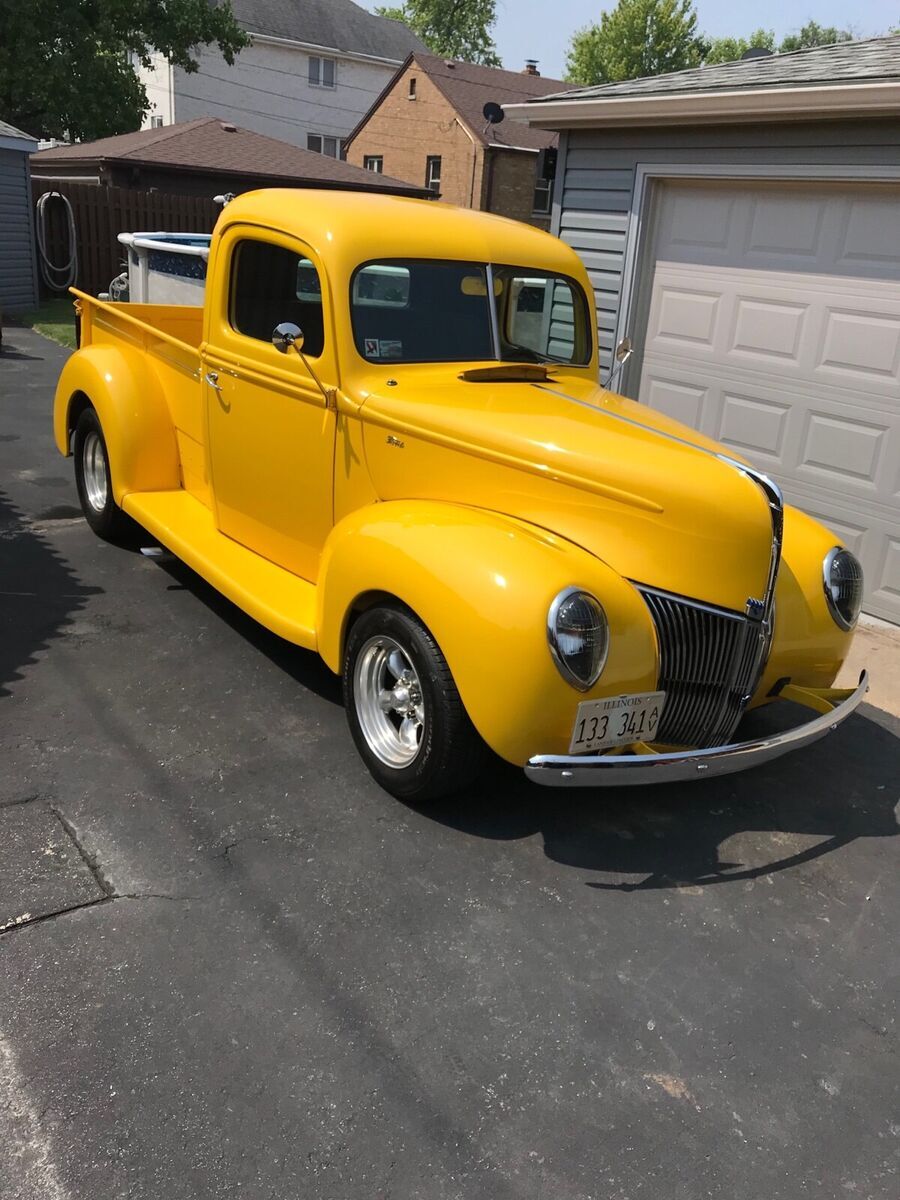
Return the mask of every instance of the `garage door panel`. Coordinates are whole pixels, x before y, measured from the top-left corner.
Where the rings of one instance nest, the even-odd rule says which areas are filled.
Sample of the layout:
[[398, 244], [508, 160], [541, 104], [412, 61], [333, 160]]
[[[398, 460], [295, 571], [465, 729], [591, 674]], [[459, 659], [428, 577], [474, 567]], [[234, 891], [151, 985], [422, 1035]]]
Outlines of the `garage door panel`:
[[652, 340], [669, 346], [682, 345], [695, 351], [702, 350], [713, 351], [720, 310], [724, 298], [716, 292], [663, 283], [660, 289], [658, 302], [651, 317]]
[[735, 448], [748, 457], [763, 457], [779, 462], [784, 461], [789, 424], [790, 408], [786, 404], [732, 391], [723, 391], [718, 431], [714, 436], [726, 444]]
[[774, 258], [783, 266], [786, 259], [818, 260], [821, 252], [822, 235], [830, 200], [825, 194], [811, 199], [807, 193], [787, 190], [762, 191], [750, 199], [746, 235], [744, 239], [744, 252], [748, 265], [758, 265], [762, 259], [766, 264]]
[[896, 316], [854, 308], [826, 308], [823, 323], [823, 342], [818, 366], [820, 370], [831, 370], [856, 377], [863, 376], [870, 385], [881, 381], [879, 376], [891, 385], [895, 384], [900, 366], [900, 313]]
[[705, 410], [709, 389], [695, 384], [686, 384], [667, 378], [663, 375], [657, 377], [651, 374], [645, 377], [647, 386], [647, 402], [652, 407], [689, 426], [706, 432]]
[[693, 262], [714, 261], [734, 254], [735, 231], [740, 227], [735, 218], [737, 209], [743, 205], [743, 198], [734, 192], [724, 196], [720, 191], [701, 191], [694, 194], [692, 203], [664, 207], [660, 218], [662, 241], [672, 249], [675, 260]]
[[681, 183], [663, 188], [656, 208], [659, 214], [639, 399], [714, 437], [779, 478], [788, 499], [818, 516], [859, 553], [867, 573], [868, 604], [900, 621], [900, 288], [900, 206], [887, 190], [865, 186], [701, 185]]
[[891, 194], [849, 197], [845, 200], [840, 248], [837, 257], [837, 265], [858, 275], [896, 280], [900, 275], [900, 205], [895, 191]]
[[892, 615], [900, 604], [900, 536], [885, 539], [885, 550], [882, 568], [873, 581], [871, 610], [889, 619], [893, 619]]
[[804, 324], [808, 309], [806, 305], [773, 300], [762, 297], [738, 296], [735, 301], [733, 332], [729, 342], [732, 350], [767, 360], [796, 360], [799, 353]]
[[871, 424], [857, 419], [849, 420], [823, 412], [810, 411], [807, 416], [802, 443], [802, 458], [797, 467], [822, 474], [839, 490], [846, 488], [852, 491], [855, 484], [862, 484], [874, 491], [888, 430], [885, 426]]

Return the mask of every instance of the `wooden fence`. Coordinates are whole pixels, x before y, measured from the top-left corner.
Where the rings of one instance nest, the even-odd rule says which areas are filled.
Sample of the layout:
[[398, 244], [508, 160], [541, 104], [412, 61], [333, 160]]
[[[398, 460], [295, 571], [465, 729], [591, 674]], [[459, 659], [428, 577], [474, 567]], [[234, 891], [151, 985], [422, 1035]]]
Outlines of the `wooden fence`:
[[[33, 201], [46, 192], [57, 191], [66, 196], [72, 206], [77, 236], [78, 272], [75, 286], [91, 294], [107, 290], [111, 280], [123, 270], [126, 249], [116, 240], [120, 232], [164, 230], [174, 232], [210, 233], [222, 208], [208, 198], [79, 183], [59, 182], [32, 178]], [[55, 265], [64, 263], [68, 257], [67, 215], [63, 204], [58, 199], [49, 201], [45, 207], [47, 255]], [[45, 296], [61, 294], [47, 288], [42, 279], [41, 292]]]

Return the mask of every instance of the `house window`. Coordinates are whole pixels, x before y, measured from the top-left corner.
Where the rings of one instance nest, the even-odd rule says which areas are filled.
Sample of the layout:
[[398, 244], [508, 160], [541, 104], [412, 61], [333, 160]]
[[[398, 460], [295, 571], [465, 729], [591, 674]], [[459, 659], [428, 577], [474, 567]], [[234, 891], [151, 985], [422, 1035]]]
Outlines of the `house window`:
[[335, 87], [336, 63], [334, 59], [311, 56], [309, 60], [309, 85], [333, 89]]
[[426, 160], [426, 171], [425, 186], [430, 190], [437, 193], [440, 191], [441, 175], [441, 156], [428, 156]]
[[409, 78], [408, 85], [408, 100], [415, 100], [417, 95], [417, 78], [413, 76]]
[[307, 149], [334, 158], [338, 158], [341, 150], [340, 140], [335, 137], [319, 134], [311, 133], [307, 135]]
[[383, 173], [383, 156], [379, 155], [367, 155], [363, 157], [363, 165], [364, 169], [380, 174]]
[[164, 121], [162, 116], [154, 115], [151, 119], [150, 125], [151, 129], [160, 128], [164, 126]]
[[536, 178], [533, 205], [533, 213], [537, 215], [548, 215], [551, 211], [553, 181], [545, 178]]

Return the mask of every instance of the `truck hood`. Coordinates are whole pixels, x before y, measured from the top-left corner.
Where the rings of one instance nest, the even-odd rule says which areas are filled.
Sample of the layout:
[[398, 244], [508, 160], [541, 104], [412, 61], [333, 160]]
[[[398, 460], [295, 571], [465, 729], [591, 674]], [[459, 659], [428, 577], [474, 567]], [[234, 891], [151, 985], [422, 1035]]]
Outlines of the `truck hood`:
[[362, 408], [367, 460], [377, 494], [383, 499], [428, 498], [484, 507], [536, 524], [586, 548], [629, 579], [743, 612], [749, 598], [763, 598], [773, 541], [769, 505], [760, 487], [741, 471], [735, 456], [713, 441], [658, 412], [606, 391], [585, 377], [553, 373], [547, 380], [464, 382], [457, 375], [438, 381], [433, 371], [401, 375], [394, 388], [368, 392]]

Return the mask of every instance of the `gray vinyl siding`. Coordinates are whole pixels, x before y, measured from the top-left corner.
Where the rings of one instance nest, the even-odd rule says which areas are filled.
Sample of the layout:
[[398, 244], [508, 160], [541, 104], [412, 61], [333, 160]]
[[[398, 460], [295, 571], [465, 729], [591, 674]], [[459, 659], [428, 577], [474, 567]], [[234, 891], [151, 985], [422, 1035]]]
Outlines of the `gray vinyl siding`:
[[32, 228], [30, 187], [28, 173], [28, 154], [10, 149], [0, 149], [0, 309], [11, 310], [33, 307], [37, 304], [37, 285]]
[[552, 230], [579, 253], [588, 271], [597, 301], [601, 370], [609, 369], [622, 296], [628, 226], [638, 216], [633, 212], [636, 171], [640, 164], [762, 165], [819, 168], [851, 166], [880, 168], [900, 164], [900, 119], [690, 128], [616, 129], [569, 130], [563, 134], [560, 155], [560, 177]]

